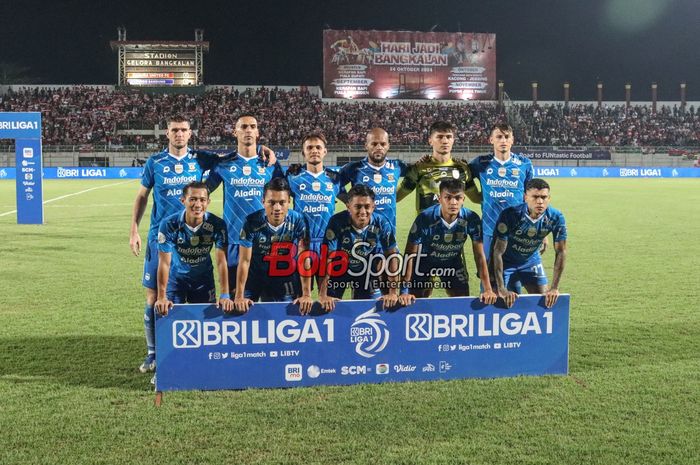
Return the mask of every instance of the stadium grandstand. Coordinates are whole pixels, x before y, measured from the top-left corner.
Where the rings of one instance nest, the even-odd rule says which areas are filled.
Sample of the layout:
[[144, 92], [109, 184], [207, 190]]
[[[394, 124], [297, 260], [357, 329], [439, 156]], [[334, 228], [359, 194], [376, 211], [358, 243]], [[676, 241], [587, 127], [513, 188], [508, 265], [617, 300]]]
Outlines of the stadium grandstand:
[[[51, 152], [68, 153], [106, 152], [124, 154], [110, 157], [111, 166], [131, 165], [164, 145], [164, 118], [173, 113], [183, 113], [192, 118], [196, 136], [195, 144], [201, 148], [230, 147], [234, 144], [232, 130], [236, 116], [243, 113], [254, 113], [260, 118], [263, 142], [273, 147], [288, 147], [296, 151], [302, 134], [321, 128], [334, 152], [362, 151], [363, 138], [369, 128], [376, 126], [387, 128], [395, 152], [418, 152], [426, 151], [427, 128], [433, 120], [452, 120], [458, 125], [457, 150], [468, 154], [487, 151], [487, 129], [497, 121], [507, 119], [515, 126], [517, 143], [521, 146], [604, 147], [623, 153], [659, 153], [692, 165], [700, 148], [700, 110], [691, 103], [683, 108], [676, 102], [661, 102], [656, 112], [650, 102], [626, 104], [622, 102], [549, 102], [507, 101], [500, 107], [497, 102], [409, 100], [373, 100], [323, 99], [319, 87], [274, 87], [208, 86], [201, 92], [154, 93], [138, 89], [81, 85], [77, 86], [6, 86], [0, 89], [0, 111], [39, 111], [43, 117], [43, 140], [47, 166], [53, 165]], [[0, 165], [13, 166], [12, 146], [0, 146]], [[55, 163], [63, 164], [70, 160], [55, 157]]]

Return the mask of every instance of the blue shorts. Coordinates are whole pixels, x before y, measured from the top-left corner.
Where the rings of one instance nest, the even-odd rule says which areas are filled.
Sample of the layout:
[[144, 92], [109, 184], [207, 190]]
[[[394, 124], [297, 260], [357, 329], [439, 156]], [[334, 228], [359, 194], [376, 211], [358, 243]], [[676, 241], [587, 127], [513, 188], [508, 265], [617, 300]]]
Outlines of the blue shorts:
[[213, 276], [202, 279], [196, 280], [187, 279], [187, 277], [183, 277], [179, 279], [173, 279], [169, 280], [167, 288], [167, 295], [168, 299], [177, 304], [190, 303], [216, 303], [216, 291]]
[[[453, 292], [465, 295], [469, 295], [469, 277], [463, 259], [446, 262], [439, 262], [429, 260], [421, 263], [420, 271], [424, 276], [418, 276], [414, 271], [409, 292], [413, 289], [420, 290], [439, 288], [453, 291]], [[437, 285], [438, 280], [442, 285]]]
[[297, 297], [301, 295], [301, 289], [299, 277], [296, 273], [289, 277], [276, 277], [262, 276], [254, 274], [249, 274], [244, 293], [245, 297], [254, 301], [271, 302], [291, 302]]
[[519, 293], [521, 290], [517, 284], [521, 284], [526, 286], [530, 285], [545, 286], [548, 282], [542, 262], [538, 260], [515, 265], [504, 262], [504, 282], [508, 290], [514, 291]]
[[157, 290], [157, 278], [158, 262], [159, 258], [157, 238], [151, 238], [149, 234], [146, 246], [144, 257], [145, 257], [144, 264], [144, 268], [142, 280], [142, 285], [147, 288]]
[[365, 277], [360, 277], [342, 276], [344, 277], [330, 278], [328, 282], [327, 296], [342, 299], [346, 289], [351, 290], [351, 299], [378, 299], [382, 295], [379, 289], [379, 281], [375, 278], [370, 281], [370, 288], [365, 288]]

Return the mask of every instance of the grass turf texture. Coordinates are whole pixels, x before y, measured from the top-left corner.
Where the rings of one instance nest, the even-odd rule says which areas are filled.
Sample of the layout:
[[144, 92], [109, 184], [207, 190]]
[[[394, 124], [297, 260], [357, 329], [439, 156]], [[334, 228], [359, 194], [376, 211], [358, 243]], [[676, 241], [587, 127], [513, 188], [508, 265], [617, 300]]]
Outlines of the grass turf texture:
[[[551, 180], [554, 206], [564, 211], [569, 227], [569, 255], [561, 291], [572, 293], [570, 376], [219, 392], [167, 392], [162, 408], [154, 408], [149, 376], [136, 372], [144, 352], [142, 318], [143, 292], [140, 286], [142, 259], [131, 256], [128, 245], [128, 224], [137, 181], [46, 181], [45, 199], [104, 185], [109, 186], [46, 204], [44, 226], [18, 226], [14, 215], [0, 216], [0, 322], [0, 464], [238, 463], [243, 464], [340, 463], [407, 464], [494, 464], [597, 463], [692, 464], [700, 463], [700, 316], [698, 300], [700, 186], [697, 180]], [[402, 246], [414, 215], [412, 198], [399, 205], [399, 233]], [[14, 181], [0, 181], [0, 213], [14, 209]], [[551, 249], [544, 257], [550, 278], [553, 255]], [[221, 211], [220, 193], [215, 194], [212, 211]], [[468, 269], [475, 270], [469, 253]]]

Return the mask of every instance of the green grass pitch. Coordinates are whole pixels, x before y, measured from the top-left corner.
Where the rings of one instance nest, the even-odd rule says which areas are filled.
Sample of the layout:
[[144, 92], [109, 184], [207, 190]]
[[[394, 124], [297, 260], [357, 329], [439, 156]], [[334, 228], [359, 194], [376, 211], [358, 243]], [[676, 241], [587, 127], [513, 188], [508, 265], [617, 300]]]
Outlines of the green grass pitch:
[[[565, 213], [569, 227], [569, 255], [561, 290], [572, 295], [569, 376], [265, 390], [166, 393], [162, 408], [154, 408], [149, 376], [136, 372], [144, 353], [141, 275], [142, 259], [131, 256], [128, 244], [129, 219], [138, 181], [46, 181], [45, 200], [96, 188], [46, 204], [44, 226], [18, 226], [14, 214], [0, 216], [0, 464], [299, 464], [700, 464], [700, 185], [697, 180], [553, 179], [551, 204]], [[0, 215], [14, 209], [14, 182], [0, 181]], [[413, 218], [413, 202], [406, 200], [399, 207], [401, 245]], [[550, 277], [553, 257], [551, 249], [544, 257]], [[212, 211], [221, 211], [221, 196], [217, 191]]]

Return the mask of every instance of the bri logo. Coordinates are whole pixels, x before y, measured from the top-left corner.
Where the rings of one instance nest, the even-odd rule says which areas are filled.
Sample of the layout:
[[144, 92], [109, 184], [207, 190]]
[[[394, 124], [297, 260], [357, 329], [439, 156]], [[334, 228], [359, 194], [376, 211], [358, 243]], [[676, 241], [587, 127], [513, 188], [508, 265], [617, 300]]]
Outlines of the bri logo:
[[201, 347], [201, 322], [196, 320], [182, 320], [173, 322], [173, 344], [175, 348], [196, 348]]

